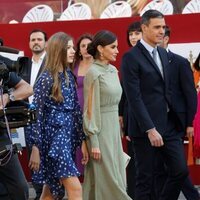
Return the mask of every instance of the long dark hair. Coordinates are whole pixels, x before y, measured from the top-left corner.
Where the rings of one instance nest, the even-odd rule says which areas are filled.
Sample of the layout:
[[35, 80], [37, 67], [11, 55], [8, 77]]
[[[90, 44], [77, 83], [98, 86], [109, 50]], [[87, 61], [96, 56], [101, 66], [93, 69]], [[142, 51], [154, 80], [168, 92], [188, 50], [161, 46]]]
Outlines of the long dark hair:
[[83, 39], [88, 39], [92, 41], [93, 39], [93, 35], [88, 33], [86, 33], [82, 35], [78, 38], [76, 46], [75, 59], [76, 62], [80, 61], [81, 59], [82, 61], [82, 55], [80, 55], [80, 44]]

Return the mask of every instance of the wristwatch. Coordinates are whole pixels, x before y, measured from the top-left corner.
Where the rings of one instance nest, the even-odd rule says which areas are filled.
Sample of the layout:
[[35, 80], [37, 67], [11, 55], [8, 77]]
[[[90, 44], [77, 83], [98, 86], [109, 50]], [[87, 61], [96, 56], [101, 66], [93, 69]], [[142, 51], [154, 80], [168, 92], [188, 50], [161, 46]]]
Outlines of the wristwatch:
[[8, 94], [9, 96], [9, 100], [11, 101], [15, 101], [16, 100], [15, 97], [12, 92]]

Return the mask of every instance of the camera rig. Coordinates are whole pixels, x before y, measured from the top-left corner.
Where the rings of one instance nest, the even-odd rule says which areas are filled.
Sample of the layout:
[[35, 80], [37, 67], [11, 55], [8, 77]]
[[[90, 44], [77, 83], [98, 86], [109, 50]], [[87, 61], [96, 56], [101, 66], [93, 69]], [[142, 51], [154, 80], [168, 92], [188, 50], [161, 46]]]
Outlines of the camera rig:
[[[6, 107], [5, 108], [6, 115], [8, 120], [9, 127], [12, 128], [16, 128], [23, 127], [35, 122], [36, 120], [36, 110], [34, 105], [32, 104], [28, 104], [27, 102], [23, 101], [16, 101], [14, 102], [10, 102], [8, 106]], [[4, 119], [4, 114], [3, 110], [0, 110], [0, 127], [2, 128], [6, 128], [6, 123]]]
[[[12, 144], [12, 141], [10, 133], [10, 128], [14, 128], [23, 127], [35, 122], [36, 120], [36, 110], [34, 106], [24, 101], [16, 101], [14, 102], [10, 102], [9, 105], [3, 106], [3, 109], [0, 110], [0, 129], [5, 130], [3, 129], [7, 129], [7, 133], [9, 138], [10, 138], [10, 142], [4, 146], [0, 146], [0, 166], [6, 165], [9, 161], [13, 153], [17, 153], [21, 151], [22, 149], [21, 144]], [[21, 69], [22, 71], [24, 66], [25, 67], [28, 60], [28, 58], [26, 57], [19, 57], [17, 61], [14, 61], [6, 57], [0, 55], [0, 83], [1, 95], [1, 99], [3, 99], [2, 96], [4, 92], [4, 91], [8, 91], [7, 85], [6, 87], [5, 85], [9, 82], [10, 76], [10, 72], [15, 72], [19, 74]], [[2, 46], [0, 46], [0, 52], [4, 52], [18, 54], [19, 50], [8, 47]]]

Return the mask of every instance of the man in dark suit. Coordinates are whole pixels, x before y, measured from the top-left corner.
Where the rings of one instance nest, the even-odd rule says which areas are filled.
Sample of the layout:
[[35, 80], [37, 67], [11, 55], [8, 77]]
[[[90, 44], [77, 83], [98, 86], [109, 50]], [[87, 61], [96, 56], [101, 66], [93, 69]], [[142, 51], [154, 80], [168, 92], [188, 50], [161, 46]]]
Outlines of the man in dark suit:
[[[32, 53], [32, 58], [26, 61], [26, 63], [23, 63], [22, 71], [20, 71], [20, 75], [28, 82], [29, 82], [33, 87], [35, 82], [41, 73], [43, 69], [45, 61], [45, 59], [46, 51], [45, 51], [47, 43], [47, 34], [43, 30], [37, 29], [33, 29], [35, 30], [32, 30], [29, 36], [29, 47]], [[29, 100], [31, 104], [32, 102], [32, 98], [30, 98]]]
[[[196, 97], [196, 91], [194, 83], [192, 71], [189, 63], [187, 59], [172, 52], [168, 49], [168, 45], [170, 37], [170, 30], [167, 25], [165, 29], [165, 34], [162, 42], [160, 45], [167, 50], [170, 62], [170, 73], [171, 73], [170, 77], [171, 81], [170, 80], [169, 86], [172, 92], [172, 100], [177, 99], [176, 95], [180, 96], [180, 98], [184, 100], [185, 106], [184, 114], [186, 110], [187, 115], [183, 114], [188, 118], [183, 120], [182, 125], [183, 123], [182, 130], [183, 139], [184, 141], [185, 132], [187, 137], [193, 137], [194, 132], [192, 124], [196, 110], [194, 106]], [[161, 158], [156, 160], [155, 181], [155, 194], [157, 198], [159, 198], [167, 176], [167, 168]], [[183, 183], [181, 191], [182, 191], [184, 195], [187, 200], [199, 200], [200, 196], [197, 189], [193, 185], [189, 176], [188, 176]]]
[[[24, 69], [20, 72], [20, 76], [25, 80], [33, 87], [35, 83], [44, 68], [46, 51], [45, 51], [47, 43], [47, 35], [43, 30], [37, 29], [33, 29], [35, 30], [32, 30], [29, 36], [29, 47], [32, 52], [32, 59], [28, 59], [25, 64], [24, 62], [23, 65], [22, 69]], [[30, 155], [31, 150], [29, 147], [29, 143], [31, 135], [31, 125], [28, 127], [24, 127], [26, 143], [29, 154]], [[33, 186], [36, 192], [36, 196], [35, 200], [39, 200], [40, 196], [42, 192], [43, 185], [33, 183]], [[29, 99], [29, 103], [32, 103], [33, 97], [32, 95]]]
[[122, 80], [124, 85], [124, 89], [128, 100], [130, 121], [129, 124], [129, 133], [132, 133], [133, 142], [136, 155], [136, 177], [135, 200], [150, 200], [153, 183], [154, 165], [157, 153], [161, 154], [170, 172], [168, 176], [161, 194], [159, 200], [177, 200], [181, 189], [182, 183], [188, 175], [188, 171], [181, 138], [180, 123], [179, 117], [182, 118], [181, 113], [186, 114], [184, 110], [184, 101], [177, 95], [171, 93], [169, 68], [170, 64], [166, 50], [156, 45], [162, 42], [165, 30], [165, 22], [163, 14], [155, 10], [148, 10], [143, 15], [141, 20], [142, 38], [137, 44], [137, 45], [124, 55], [122, 61]]

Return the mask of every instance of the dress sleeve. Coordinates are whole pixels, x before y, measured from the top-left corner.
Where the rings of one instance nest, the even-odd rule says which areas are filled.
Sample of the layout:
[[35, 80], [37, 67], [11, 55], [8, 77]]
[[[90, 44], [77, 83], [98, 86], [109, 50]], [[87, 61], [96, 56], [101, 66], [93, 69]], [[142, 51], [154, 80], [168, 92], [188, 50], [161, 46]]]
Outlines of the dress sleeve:
[[75, 78], [76, 78], [72, 72], [73, 81], [72, 79], [74, 87], [73, 88], [75, 91], [75, 123], [77, 134], [78, 135], [77, 146], [80, 146], [83, 140], [87, 139], [86, 138], [85, 134], [83, 130], [83, 116], [80, 105], [78, 100], [78, 96], [76, 90], [76, 85], [75, 87], [76, 83]]
[[53, 81], [52, 78], [51, 78], [47, 76], [41, 76], [35, 85], [34, 89], [34, 93], [33, 104], [35, 105], [36, 109], [36, 116], [37, 118], [36, 123], [32, 124], [32, 133], [30, 137], [30, 141], [31, 145], [36, 145], [40, 150], [42, 143], [41, 145], [42, 139], [41, 141], [43, 130], [44, 112], [44, 108], [46, 99], [50, 97], [49, 96], [51, 89]]
[[101, 128], [101, 124], [100, 105], [100, 94], [99, 79], [98, 77], [94, 79], [93, 75], [92, 73], [88, 73], [85, 77], [84, 82], [84, 105], [83, 122], [83, 126], [85, 134], [89, 137], [91, 143], [91, 147], [95, 148], [99, 148], [98, 134], [100, 133]]

